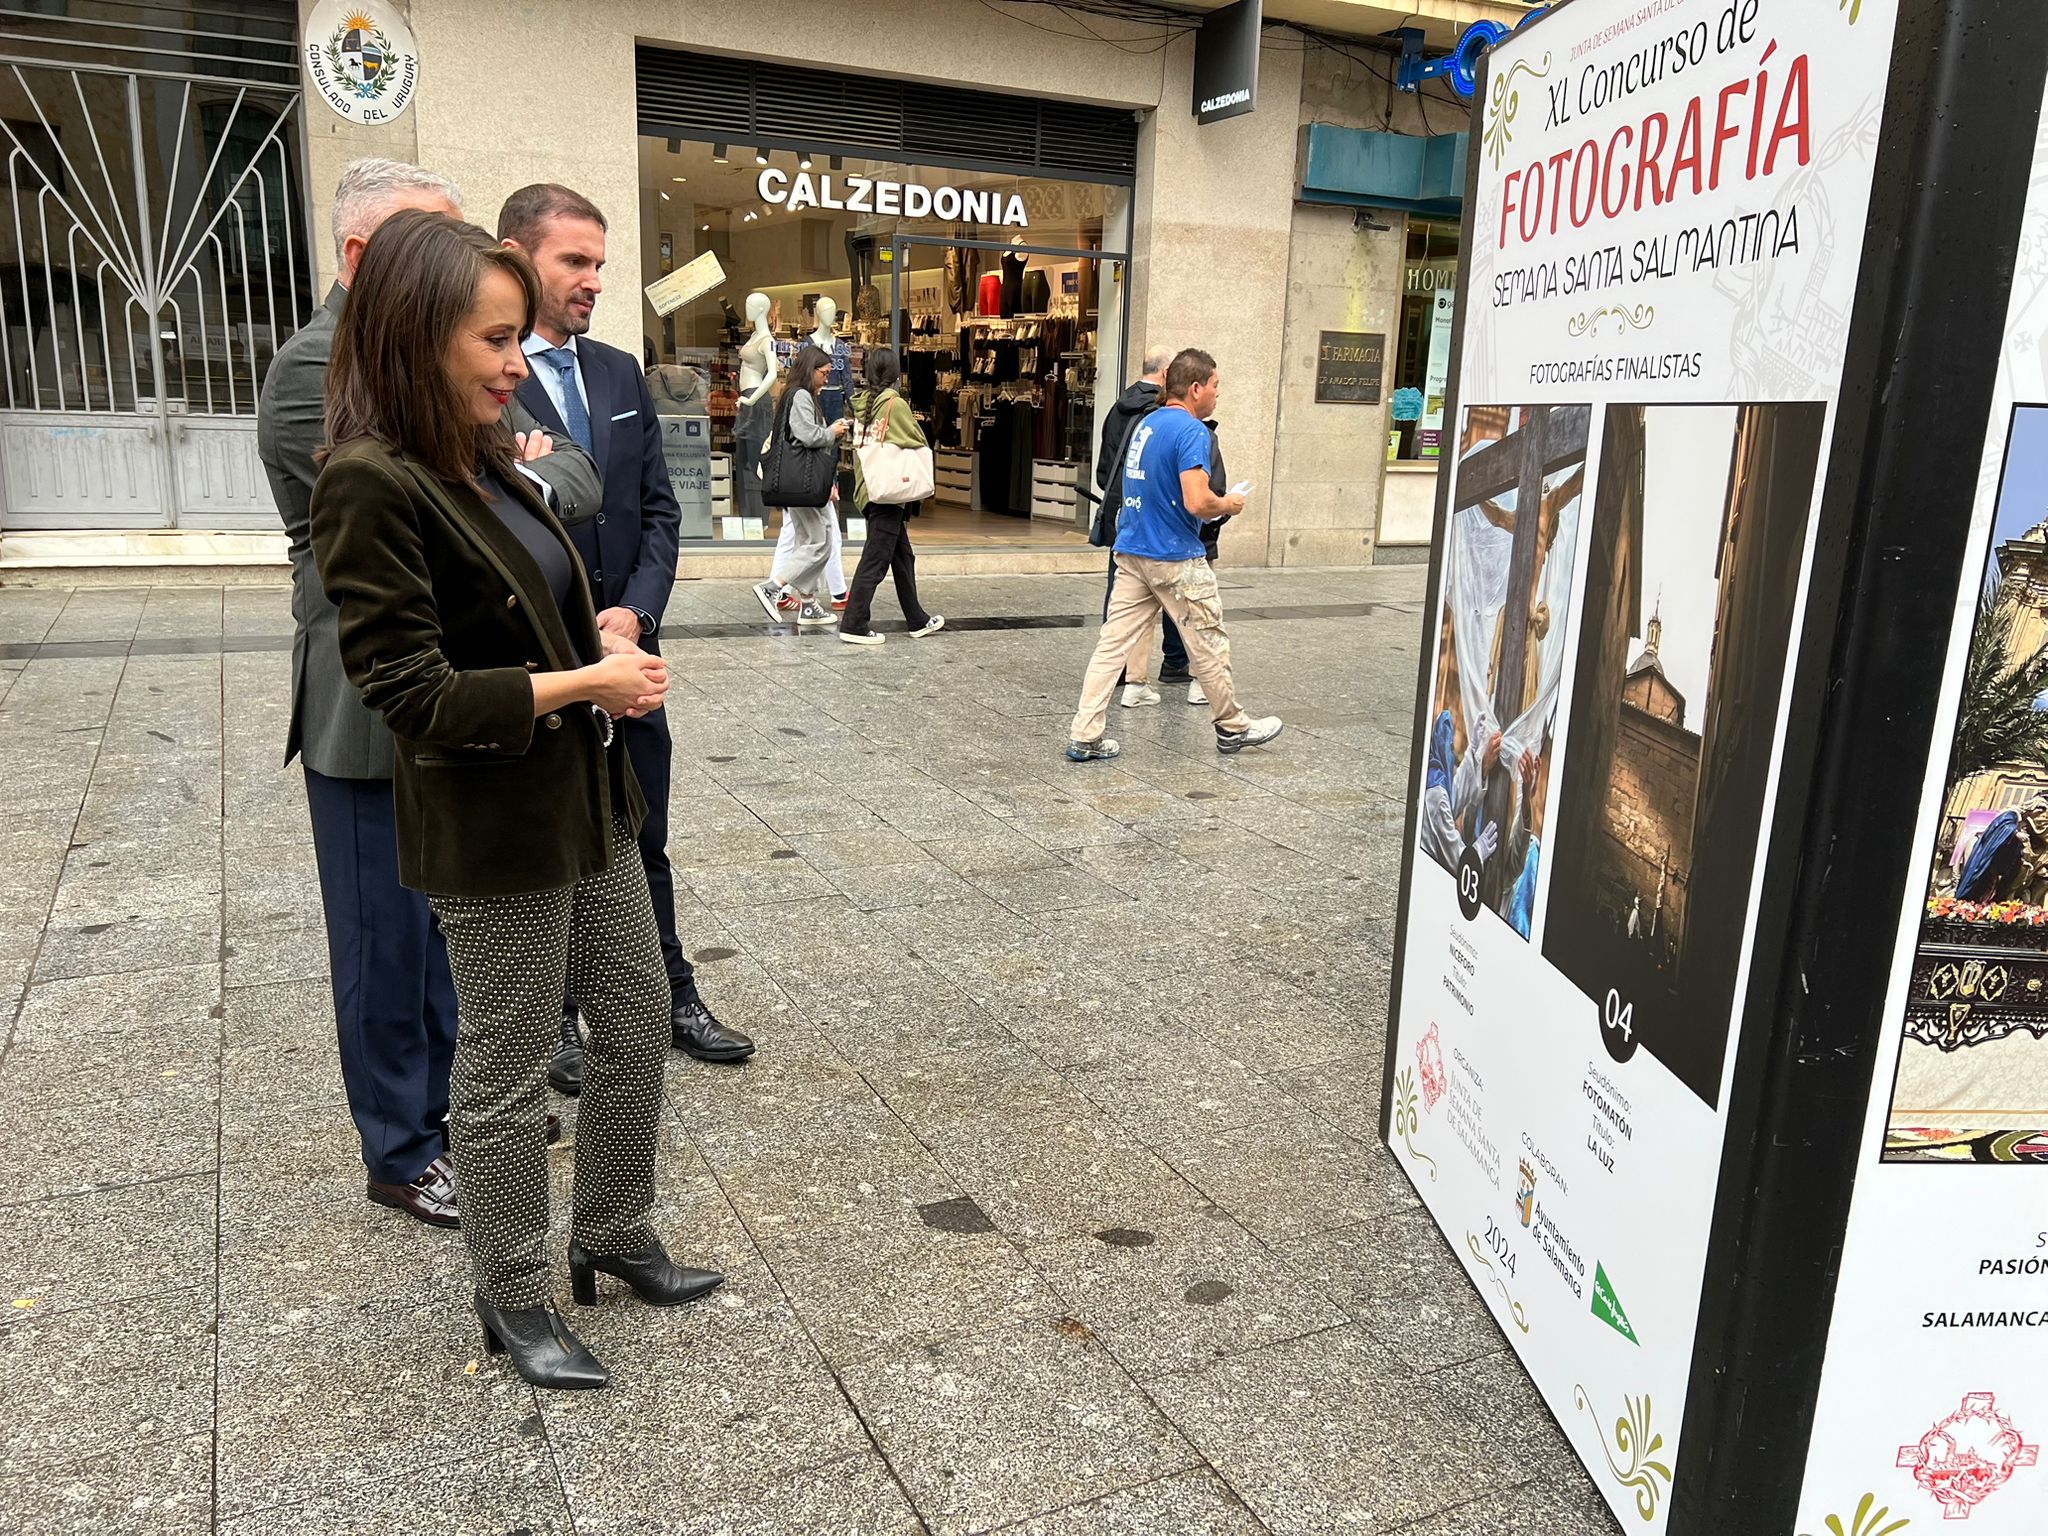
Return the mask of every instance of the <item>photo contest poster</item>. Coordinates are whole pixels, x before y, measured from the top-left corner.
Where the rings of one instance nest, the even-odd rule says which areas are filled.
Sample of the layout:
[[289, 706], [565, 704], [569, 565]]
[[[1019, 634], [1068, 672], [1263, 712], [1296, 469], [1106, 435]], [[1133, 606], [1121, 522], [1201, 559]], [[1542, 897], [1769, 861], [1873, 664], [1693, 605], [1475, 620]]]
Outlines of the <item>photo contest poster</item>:
[[1392, 1070], [1392, 1147], [1605, 1496], [1627, 1528], [1661, 1531], [1668, 1518], [1725, 1127], [1733, 1048], [1782, 745], [1789, 663], [1802, 623], [1820, 485], [1840, 390], [1896, 12], [1888, 0], [1576, 0], [1496, 45], [1478, 104], [1455, 405], [1443, 422], [1444, 495], [1407, 881]]
[[2048, 1521], [2048, 1281], [2048, 355], [2048, 110], [2033, 166], [1952, 632], [1927, 636], [1948, 657], [1896, 944], [1802, 1494], [1799, 1531], [1910, 1535], [1953, 1520], [1972, 1536], [2040, 1536]]

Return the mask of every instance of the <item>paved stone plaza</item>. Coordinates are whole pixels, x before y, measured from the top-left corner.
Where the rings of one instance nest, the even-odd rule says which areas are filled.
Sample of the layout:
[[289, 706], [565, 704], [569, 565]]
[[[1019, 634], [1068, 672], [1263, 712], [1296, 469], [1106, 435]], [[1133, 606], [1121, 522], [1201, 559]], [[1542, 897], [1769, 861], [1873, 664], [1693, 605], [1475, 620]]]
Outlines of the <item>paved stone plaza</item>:
[[[571, 1320], [616, 1376], [608, 1392], [538, 1395], [480, 1349], [460, 1240], [369, 1205], [338, 1069], [303, 783], [282, 765], [291, 625], [283, 587], [0, 590], [0, 977], [10, 1028], [0, 1066], [0, 1125], [11, 1167], [0, 1223], [0, 1533], [811, 1536], [1008, 1531], [1043, 1536], [1604, 1533], [1617, 1528], [1375, 1132], [1422, 576], [1394, 570], [1223, 573], [1244, 699], [1289, 721], [1273, 748], [1219, 758], [1203, 709], [1112, 710], [1122, 762], [1072, 766], [1059, 755], [1102, 600], [1098, 577], [928, 579], [946, 634], [869, 650], [768, 629], [743, 582], [684, 584], [668, 614], [679, 922], [713, 1006], [763, 1045], [740, 1070], [671, 1058], [661, 1221], [677, 1259], [724, 1269], [729, 1285], [699, 1307], [659, 1313], [607, 1287]], [[552, 1158], [562, 1242], [575, 1115]]]

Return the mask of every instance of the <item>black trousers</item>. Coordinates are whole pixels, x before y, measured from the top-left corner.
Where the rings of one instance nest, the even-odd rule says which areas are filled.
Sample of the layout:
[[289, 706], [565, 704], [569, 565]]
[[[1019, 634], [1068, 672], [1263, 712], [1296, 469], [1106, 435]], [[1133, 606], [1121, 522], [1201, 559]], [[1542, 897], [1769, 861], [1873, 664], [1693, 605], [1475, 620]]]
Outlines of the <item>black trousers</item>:
[[[673, 873], [667, 851], [672, 745], [664, 709], [642, 718], [621, 718], [615, 723], [647, 805], [647, 813], [639, 831], [638, 844], [671, 991], [678, 992], [693, 982], [694, 968], [681, 946], [676, 928]], [[576, 1012], [577, 1000], [572, 994], [564, 999], [564, 1015]]]
[[424, 896], [399, 883], [392, 781], [332, 778], [307, 768], [305, 775], [327, 934], [342, 1076], [370, 1178], [399, 1185], [413, 1181], [444, 1151], [450, 1075], [457, 1040], [457, 1001], [444, 941]]
[[911, 503], [898, 507], [870, 503], [866, 510], [867, 536], [842, 618], [841, 628], [860, 635], [871, 631], [871, 603], [884, 575], [893, 573], [896, 594], [909, 629], [922, 628], [930, 618], [919, 598], [916, 584], [915, 559], [907, 524], [908, 516], [915, 514], [920, 504]]
[[676, 928], [673, 875], [667, 851], [672, 744], [665, 709], [639, 719], [621, 719], [616, 724], [649, 810], [637, 836], [666, 969], [673, 990], [680, 990], [692, 981], [694, 969], [680, 943]]

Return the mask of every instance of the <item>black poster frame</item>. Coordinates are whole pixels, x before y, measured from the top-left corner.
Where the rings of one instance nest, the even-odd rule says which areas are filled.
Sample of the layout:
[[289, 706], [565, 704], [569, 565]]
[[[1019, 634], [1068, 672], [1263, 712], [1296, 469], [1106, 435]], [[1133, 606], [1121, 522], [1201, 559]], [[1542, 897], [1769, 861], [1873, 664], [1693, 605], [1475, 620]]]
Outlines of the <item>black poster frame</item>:
[[[1910, 882], [1920, 880], [1918, 818], [1991, 407], [2032, 160], [2048, 62], [2036, 8], [2019, 0], [1900, 0], [1836, 422], [1828, 450], [1803, 623], [1795, 643], [1790, 701], [1727, 1106], [1727, 1122], [1667, 1529], [1675, 1536], [1794, 1530], [1874, 1068], [1890, 1060], [1900, 1021], [1887, 1015], [1892, 940]], [[1419, 805], [1412, 791], [1424, 757], [1450, 485], [1440, 477], [1414, 716], [1381, 1110], [1381, 1138], [1392, 1145], [1398, 1033]], [[1459, 419], [1470, 266], [1461, 271], [1445, 419]], [[1475, 143], [1491, 72], [1484, 62], [1474, 100]], [[1479, 156], [1469, 162], [1464, 206], [1477, 206]]]

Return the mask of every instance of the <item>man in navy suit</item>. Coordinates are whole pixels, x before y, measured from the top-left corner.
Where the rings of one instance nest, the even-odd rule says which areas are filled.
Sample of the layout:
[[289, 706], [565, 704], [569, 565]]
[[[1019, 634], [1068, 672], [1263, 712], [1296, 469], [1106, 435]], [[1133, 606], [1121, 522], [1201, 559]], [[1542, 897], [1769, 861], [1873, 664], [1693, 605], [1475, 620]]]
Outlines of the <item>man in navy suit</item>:
[[[568, 529], [588, 572], [599, 628], [656, 651], [661, 618], [675, 580], [680, 514], [669, 483], [658, 420], [642, 370], [630, 355], [587, 336], [606, 258], [606, 221], [594, 203], [566, 186], [536, 183], [512, 193], [499, 212], [498, 238], [527, 252], [539, 273], [542, 297], [534, 328], [523, 346], [532, 369], [517, 394], [545, 427], [582, 445], [596, 461], [605, 483], [599, 512]], [[639, 841], [672, 989], [675, 1047], [703, 1060], [733, 1064], [754, 1054], [752, 1039], [717, 1020], [699, 994], [692, 967], [676, 935], [672, 873], [666, 849], [672, 742], [664, 711], [617, 722], [649, 808]], [[567, 1094], [581, 1091], [583, 1048], [572, 1000], [566, 1003], [562, 1042], [549, 1070], [556, 1087]]]

